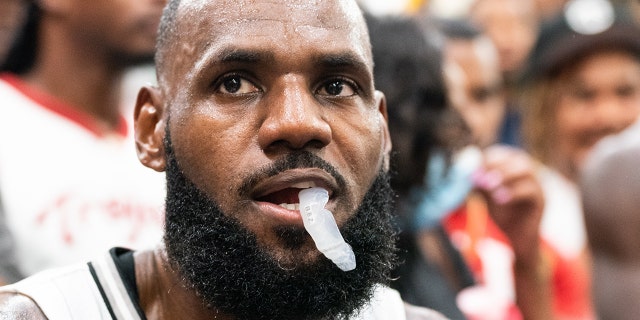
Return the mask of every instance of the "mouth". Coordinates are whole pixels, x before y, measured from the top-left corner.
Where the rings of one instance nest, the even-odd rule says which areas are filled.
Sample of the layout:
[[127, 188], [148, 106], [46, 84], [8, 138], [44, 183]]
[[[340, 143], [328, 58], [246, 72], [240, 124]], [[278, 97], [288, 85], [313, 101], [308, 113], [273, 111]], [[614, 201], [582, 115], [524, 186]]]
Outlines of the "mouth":
[[334, 180], [322, 170], [316, 169], [309, 170], [295, 169], [270, 178], [257, 184], [252, 193], [251, 198], [257, 203], [260, 208], [262, 213], [271, 216], [288, 223], [302, 224], [302, 219], [299, 212], [300, 207], [298, 193], [304, 189], [314, 187], [320, 187], [326, 189], [329, 193], [330, 199], [327, 208], [331, 204], [334, 193], [337, 188]]
[[262, 202], [266, 202], [276, 204], [288, 210], [299, 211], [299, 199], [298, 195], [301, 190], [318, 186], [312, 180], [307, 182], [302, 182], [296, 183], [286, 188], [273, 192], [261, 197], [260, 197], [255, 200]]

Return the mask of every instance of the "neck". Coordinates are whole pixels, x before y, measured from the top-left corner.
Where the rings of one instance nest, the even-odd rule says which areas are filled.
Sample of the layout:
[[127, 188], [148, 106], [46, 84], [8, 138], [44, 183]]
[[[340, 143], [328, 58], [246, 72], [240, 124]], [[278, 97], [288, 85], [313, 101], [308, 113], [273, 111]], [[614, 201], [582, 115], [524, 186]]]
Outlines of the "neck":
[[103, 127], [106, 132], [113, 131], [118, 128], [120, 117], [121, 80], [126, 67], [113, 62], [104, 49], [74, 41], [68, 31], [55, 23], [46, 23], [44, 19], [40, 31], [38, 53], [34, 66], [23, 78], [27, 83], [53, 96], [95, 119], [99, 126]]
[[187, 314], [193, 320], [217, 319], [224, 320], [232, 320], [234, 317], [217, 313], [215, 309], [208, 308], [193, 289], [186, 287], [179, 273], [170, 266], [164, 247], [160, 247], [153, 251], [136, 252], [134, 257], [136, 274], [136, 283], [140, 300], [140, 305], [148, 319], [181, 319]]

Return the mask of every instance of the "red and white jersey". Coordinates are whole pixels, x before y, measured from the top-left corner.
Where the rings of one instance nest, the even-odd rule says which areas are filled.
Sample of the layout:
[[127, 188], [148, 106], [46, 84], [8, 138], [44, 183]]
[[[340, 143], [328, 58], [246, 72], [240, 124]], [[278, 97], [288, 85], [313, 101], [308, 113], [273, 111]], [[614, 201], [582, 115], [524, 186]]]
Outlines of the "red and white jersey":
[[161, 240], [163, 220], [165, 187], [164, 175], [141, 165], [136, 156], [132, 129], [123, 118], [120, 131], [104, 135], [93, 119], [48, 95], [28, 86], [16, 77], [5, 74], [0, 76], [0, 194], [8, 226], [15, 240], [17, 265], [26, 276], [41, 270], [88, 260], [97, 252], [118, 246], [140, 249], [154, 246]]

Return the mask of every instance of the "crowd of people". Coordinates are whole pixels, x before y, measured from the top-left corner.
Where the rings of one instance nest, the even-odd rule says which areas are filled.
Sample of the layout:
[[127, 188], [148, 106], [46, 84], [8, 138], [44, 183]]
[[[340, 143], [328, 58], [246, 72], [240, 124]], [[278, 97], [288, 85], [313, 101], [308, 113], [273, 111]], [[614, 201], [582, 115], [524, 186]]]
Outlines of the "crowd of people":
[[[640, 216], [636, 214], [640, 177], [634, 164], [640, 149], [640, 0], [473, 0], [453, 3], [438, 1], [404, 1], [405, 10], [377, 11], [373, 0], [282, 1], [100, 0], [0, 0], [0, 315], [9, 319], [384, 319], [558, 320], [633, 319], [640, 313], [634, 294], [640, 292]], [[318, 230], [328, 239], [347, 242], [356, 267], [347, 269], [316, 236]], [[298, 192], [308, 188], [323, 189], [329, 195], [323, 208], [307, 207]], [[316, 218], [314, 210], [325, 210], [333, 219]]]

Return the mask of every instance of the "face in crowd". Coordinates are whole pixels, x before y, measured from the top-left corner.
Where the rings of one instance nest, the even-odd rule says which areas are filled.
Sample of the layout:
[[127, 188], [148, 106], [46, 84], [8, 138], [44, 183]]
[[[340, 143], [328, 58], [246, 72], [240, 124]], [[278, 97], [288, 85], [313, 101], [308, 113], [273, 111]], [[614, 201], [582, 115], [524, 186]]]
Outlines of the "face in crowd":
[[[350, 314], [369, 298], [374, 283], [385, 282], [394, 261], [393, 232], [390, 223], [390, 190], [385, 165], [391, 147], [387, 127], [386, 108], [382, 94], [374, 90], [371, 51], [365, 24], [357, 5], [351, 1], [314, 1], [173, 1], [161, 24], [157, 60], [159, 87], [141, 90], [136, 110], [136, 140], [140, 159], [147, 166], [167, 174], [166, 232], [165, 243], [170, 263], [212, 308], [244, 318], [295, 319]], [[345, 239], [354, 249], [358, 266], [354, 271], [343, 272], [321, 255], [304, 229], [300, 214], [289, 205], [298, 203], [298, 192], [309, 185], [328, 189], [330, 198], [326, 208], [332, 212]]]
[[506, 104], [499, 64], [499, 59], [495, 48], [491, 40], [483, 35], [472, 39], [455, 39], [447, 40], [444, 51], [445, 55], [444, 63], [445, 77], [451, 104], [461, 115], [471, 130], [475, 143], [481, 147], [486, 147], [496, 142], [505, 112]]
[[475, 2], [472, 8], [471, 13], [472, 20], [482, 27], [495, 44], [499, 54], [500, 60], [500, 67], [505, 77], [510, 78], [517, 76], [518, 71], [522, 68], [526, 61], [528, 55], [535, 42], [538, 29], [538, 18], [534, 1], [530, 0], [480, 0]]
[[555, 115], [552, 126], [556, 139], [552, 160], [553, 164], [571, 177], [576, 176], [586, 157], [597, 141], [608, 135], [620, 132], [635, 121], [640, 113], [640, 60], [629, 52], [622, 50], [606, 50], [597, 52], [582, 59], [574, 65], [569, 67], [555, 79], [554, 83], [559, 92], [556, 101]]
[[116, 60], [132, 64], [141, 61], [151, 61], [155, 47], [158, 25], [166, 0], [146, 0], [138, 1], [116, 0], [101, 0], [87, 1], [78, 0], [72, 1], [66, 6], [62, 3], [55, 2], [52, 6], [44, 9], [53, 14], [64, 12], [73, 31], [72, 36], [84, 40], [88, 47], [101, 48], [106, 47], [106, 52]]

